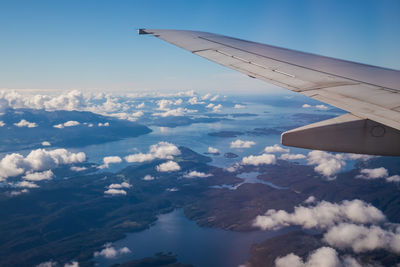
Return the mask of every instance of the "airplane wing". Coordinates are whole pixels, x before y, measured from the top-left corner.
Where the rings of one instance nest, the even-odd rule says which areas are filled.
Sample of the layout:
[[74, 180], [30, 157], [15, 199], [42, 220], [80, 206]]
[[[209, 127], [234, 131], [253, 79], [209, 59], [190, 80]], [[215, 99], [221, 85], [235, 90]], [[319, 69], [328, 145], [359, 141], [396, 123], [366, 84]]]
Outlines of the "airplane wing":
[[400, 71], [388, 69], [306, 53], [206, 32], [175, 30], [139, 29], [139, 34], [150, 34], [200, 56], [250, 76], [302, 94], [345, 110], [350, 113], [335, 118], [301, 127], [282, 133], [282, 145], [313, 149], [364, 154], [400, 156]]

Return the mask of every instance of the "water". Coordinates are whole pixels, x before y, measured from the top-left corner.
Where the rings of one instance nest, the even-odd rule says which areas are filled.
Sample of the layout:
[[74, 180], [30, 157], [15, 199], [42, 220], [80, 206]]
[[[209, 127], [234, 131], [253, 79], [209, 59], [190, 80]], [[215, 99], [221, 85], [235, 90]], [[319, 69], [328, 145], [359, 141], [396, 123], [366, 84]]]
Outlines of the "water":
[[261, 173], [257, 172], [248, 172], [246, 173], [242, 173], [236, 176], [238, 177], [242, 179], [243, 179], [243, 181], [235, 185], [227, 185], [227, 184], [212, 186], [212, 188], [218, 188], [216, 189], [226, 188], [231, 190], [235, 190], [241, 186], [242, 185], [248, 183], [252, 184], [257, 183], [264, 184], [276, 189], [280, 190], [287, 189], [286, 187], [281, 187], [269, 182], [258, 179], [257, 176]]
[[148, 229], [141, 232], [127, 234], [127, 237], [114, 243], [113, 246], [117, 249], [128, 247], [132, 252], [113, 259], [107, 259], [100, 257], [95, 258], [99, 267], [109, 266], [116, 263], [121, 263], [129, 260], [142, 258], [152, 256], [158, 252], [171, 252], [177, 255], [179, 262], [192, 264], [196, 266], [218, 267], [223, 266], [237, 266], [246, 262], [249, 256], [249, 250], [252, 244], [261, 242], [272, 237], [293, 230], [288, 229], [277, 231], [234, 232], [213, 228], [200, 227], [193, 221], [188, 220], [184, 215], [182, 210], [179, 209], [167, 214], [160, 215], [155, 225]]

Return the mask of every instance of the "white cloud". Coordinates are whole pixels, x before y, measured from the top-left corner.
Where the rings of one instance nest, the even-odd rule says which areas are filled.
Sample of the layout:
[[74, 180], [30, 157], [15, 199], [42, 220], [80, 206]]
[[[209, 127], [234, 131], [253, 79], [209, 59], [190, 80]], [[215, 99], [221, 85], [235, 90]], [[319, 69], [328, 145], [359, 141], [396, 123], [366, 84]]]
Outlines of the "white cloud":
[[104, 194], [113, 195], [126, 195], [127, 193], [126, 191], [121, 189], [116, 189], [112, 188], [110, 189], [109, 189], [105, 191], [104, 190]]
[[249, 148], [257, 143], [254, 142], [252, 141], [245, 141], [238, 139], [236, 140], [231, 142], [230, 147], [233, 148]]
[[176, 108], [178, 109], [174, 109], [168, 110], [162, 113], [153, 113], [153, 116], [159, 116], [163, 117], [174, 116], [184, 116], [186, 114], [190, 113], [194, 113], [198, 112], [197, 110], [193, 110], [185, 108]]
[[44, 262], [37, 265], [35, 266], [38, 267], [55, 267], [59, 264], [57, 262], [50, 260], [51, 261]]
[[94, 253], [94, 257], [99, 257], [101, 256], [108, 259], [116, 258], [116, 257], [121, 255], [124, 254], [131, 253], [131, 251], [129, 248], [125, 247], [118, 249], [114, 248], [111, 244], [112, 243], [108, 243], [104, 245], [104, 249], [100, 250], [102, 251], [96, 252]]
[[132, 116], [138, 118], [144, 115], [145, 114], [141, 111], [137, 111], [137, 112], [132, 113]]
[[308, 204], [315, 203], [316, 202], [316, 198], [313, 196], [309, 196], [305, 201], [304, 199], [304, 203]]
[[145, 103], [143, 101], [142, 103], [137, 105], [136, 108], [140, 109], [145, 107]]
[[110, 189], [115, 189], [130, 188], [133, 186], [127, 182], [123, 182], [120, 184], [112, 184], [107, 187]]
[[219, 97], [219, 95], [216, 95], [209, 100], [212, 101], [212, 102], [217, 100]]
[[236, 104], [234, 106], [235, 109], [242, 109], [246, 107], [244, 105]]
[[274, 144], [276, 145], [270, 146], [265, 147], [264, 151], [267, 153], [289, 153], [290, 150], [289, 149], [285, 149], [278, 145], [278, 144]]
[[40, 187], [36, 184], [31, 182], [25, 181], [20, 181], [22, 182], [18, 182], [16, 185], [17, 187], [28, 188], [38, 188]]
[[149, 152], [145, 154], [144, 153], [132, 154], [125, 157], [125, 160], [130, 163], [135, 162], [141, 162], [150, 161], [156, 159], [156, 158], [161, 159], [173, 159], [174, 156], [180, 155], [180, 150], [174, 145], [170, 143], [166, 142], [158, 142], [160, 143], [150, 146]]
[[383, 229], [380, 227], [375, 225], [369, 226], [360, 225], [345, 223], [341, 223], [341, 224], [334, 226], [328, 230], [328, 232], [324, 234], [324, 241], [333, 246], [344, 249], [346, 248], [350, 248], [357, 253], [375, 250], [378, 249], [383, 249], [391, 251], [395, 253], [400, 253], [400, 229], [393, 231]]
[[175, 105], [180, 105], [184, 102], [183, 101], [182, 99], [179, 99], [175, 101], [174, 104]]
[[30, 192], [28, 191], [30, 190], [24, 189], [20, 191], [12, 191], [8, 194], [13, 197], [16, 196], [26, 193]]
[[376, 157], [376, 156], [360, 154], [347, 153], [349, 154], [346, 154], [346, 157], [351, 160], [360, 160], [365, 161]]
[[208, 153], [215, 154], [219, 153], [219, 150], [216, 148], [212, 147], [208, 147]]
[[388, 176], [388, 172], [386, 168], [380, 167], [381, 168], [369, 169], [362, 169], [360, 170], [360, 174], [356, 176], [356, 178], [363, 179], [376, 179], [383, 178]]
[[98, 127], [109, 127], [110, 125], [110, 123], [108, 122], [104, 122], [106, 123], [98, 123]]
[[57, 149], [53, 150], [37, 149], [38, 150], [33, 150], [25, 157], [20, 154], [16, 153], [8, 154], [0, 160], [0, 178], [6, 178], [14, 176], [21, 175], [27, 172], [32, 173], [36, 171], [42, 171], [51, 169], [56, 167], [60, 165], [76, 163], [80, 163], [86, 160], [85, 153], [81, 152], [75, 153], [70, 152], [65, 149]]
[[161, 164], [156, 167], [157, 171], [162, 172], [164, 172], [177, 171], [181, 169], [179, 165], [175, 162], [173, 161], [169, 161], [165, 163], [163, 163]]
[[191, 105], [200, 104], [204, 104], [206, 103], [201, 101], [199, 102], [197, 98], [198, 97], [193, 97], [188, 100], [188, 101]]
[[212, 107], [214, 113], [215, 112], [220, 112], [220, 110], [221, 110], [223, 106], [221, 104], [217, 104], [219, 105], [216, 105]]
[[316, 105], [315, 108], [318, 109], [323, 110], [327, 110], [328, 108], [328, 107], [322, 104], [318, 105]]
[[308, 104], [304, 104], [303, 103], [302, 108], [310, 108], [314, 107], [316, 109], [322, 110], [326, 110], [329, 108], [325, 105], [321, 104], [313, 106]]
[[155, 178], [153, 176], [149, 175], [145, 175], [143, 178], [143, 180], [148, 181], [154, 180]]
[[20, 127], [34, 128], [38, 126], [36, 123], [31, 122], [24, 120], [26, 119], [21, 119], [18, 123], [14, 123], [15, 126]]
[[208, 93], [202, 97], [202, 100], [206, 100], [210, 98], [212, 96], [210, 95], [212, 94]]
[[69, 263], [67, 263], [63, 266], [65, 267], [79, 267], [79, 263], [77, 261], [73, 261]]
[[357, 223], [377, 223], [382, 222], [386, 219], [383, 213], [372, 205], [356, 199], [351, 201], [345, 200], [339, 204], [322, 201], [313, 206], [296, 206], [293, 213], [289, 213], [283, 210], [278, 211], [273, 209], [269, 210], [263, 215], [257, 216], [254, 222], [254, 226], [258, 227], [264, 230], [273, 229], [277, 229], [291, 225], [299, 225], [306, 229], [316, 228], [325, 229], [333, 226], [338, 223], [346, 222]]
[[306, 157], [305, 155], [301, 154], [294, 154], [284, 153], [286, 154], [282, 154], [279, 158], [279, 159], [286, 160], [290, 160], [305, 159]]
[[0, 121], [0, 127], [6, 126], [5, 125], [4, 121]]
[[72, 166], [70, 169], [70, 170], [79, 172], [80, 171], [88, 170], [87, 169], [87, 167]]
[[109, 168], [110, 163], [111, 164], [115, 164], [123, 162], [122, 161], [122, 159], [120, 157], [116, 156], [107, 156], [109, 157], [104, 157], [103, 160], [103, 165], [99, 166], [98, 168], [102, 169], [107, 168]]
[[335, 175], [346, 165], [345, 158], [343, 154], [333, 154], [322, 151], [315, 150], [308, 153], [308, 164], [311, 165], [316, 165], [314, 168], [315, 171], [329, 178], [335, 178]]
[[211, 103], [207, 105], [206, 108], [212, 108], [216, 105], [212, 103]]
[[276, 163], [276, 159], [275, 155], [271, 154], [264, 154], [257, 156], [251, 155], [242, 159], [242, 164], [247, 165], [254, 165], [256, 166], [266, 164], [274, 164]]
[[47, 141], [43, 141], [41, 144], [43, 145], [41, 146], [51, 146], [51, 143]]
[[25, 176], [22, 177], [23, 179], [31, 181], [35, 181], [50, 180], [52, 179], [54, 175], [52, 171], [50, 170], [46, 170], [48, 171], [38, 172], [27, 172]]
[[173, 101], [165, 99], [163, 99], [158, 101], [157, 102], [158, 107], [159, 105], [158, 110], [168, 110], [169, 108], [173, 103]]
[[167, 188], [166, 191], [171, 192], [175, 192], [179, 191], [179, 189], [175, 187], [171, 188]]
[[396, 183], [400, 182], [400, 175], [392, 175], [394, 176], [387, 177], [386, 180], [388, 182], [398, 182]]
[[65, 127], [71, 127], [75, 126], [80, 125], [80, 122], [76, 121], [67, 121], [67, 122], [59, 124], [53, 126], [54, 128], [58, 128], [61, 129]]
[[275, 267], [316, 267], [320, 266], [327, 267], [361, 267], [362, 265], [354, 258], [350, 256], [345, 256], [341, 258], [339, 257], [337, 252], [335, 249], [328, 247], [321, 247], [311, 253], [308, 257], [307, 261], [304, 262], [300, 257], [292, 253], [289, 254], [283, 257], [278, 257], [275, 261]]
[[201, 172], [196, 171], [192, 171], [188, 173], [183, 176], [183, 177], [188, 178], [204, 178], [212, 176], [212, 174], [208, 174]]

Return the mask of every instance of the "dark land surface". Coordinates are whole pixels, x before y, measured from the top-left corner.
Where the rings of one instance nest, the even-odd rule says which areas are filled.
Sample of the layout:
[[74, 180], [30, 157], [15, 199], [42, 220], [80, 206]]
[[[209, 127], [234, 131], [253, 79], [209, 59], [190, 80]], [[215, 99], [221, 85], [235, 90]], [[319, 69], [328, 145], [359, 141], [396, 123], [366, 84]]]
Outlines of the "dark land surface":
[[[213, 227], [236, 231], [252, 231], [254, 218], [270, 209], [282, 209], [290, 212], [312, 194], [318, 199], [336, 202], [346, 199], [361, 199], [372, 204], [384, 212], [390, 222], [400, 223], [400, 197], [398, 185], [381, 181], [368, 181], [354, 178], [357, 169], [342, 173], [333, 181], [326, 181], [310, 167], [279, 160], [276, 165], [246, 166], [234, 173], [210, 165], [211, 158], [200, 155], [185, 147], [180, 147], [182, 154], [174, 160], [182, 167], [179, 172], [161, 173], [154, 168], [165, 160], [159, 160], [139, 165], [132, 165], [116, 173], [101, 173], [72, 176], [67, 167], [61, 168], [54, 171], [57, 177], [51, 181], [40, 183], [40, 189], [32, 189], [30, 193], [11, 198], [2, 193], [0, 200], [0, 266], [19, 266], [34, 265], [51, 259], [61, 262], [67, 262], [73, 259], [79, 261], [80, 266], [93, 266], [92, 258], [94, 252], [100, 250], [105, 243], [122, 239], [127, 232], [140, 231], [152, 226], [159, 214], [167, 213], [177, 208], [183, 208], [186, 217], [197, 222], [200, 226]], [[252, 255], [248, 262], [255, 266], [269, 266], [276, 257], [285, 255], [291, 252], [303, 255], [322, 245], [320, 239], [308, 233], [300, 232], [293, 232], [284, 236], [255, 245], [251, 250]], [[243, 180], [235, 176], [243, 172], [256, 172], [260, 173], [258, 178], [289, 189], [279, 190], [264, 184], [244, 184], [235, 190], [210, 188], [211, 186], [224, 184], [233, 185]], [[154, 257], [131, 262], [121, 266], [182, 266], [168, 255]], [[377, 158], [355, 166], [372, 168], [379, 166], [384, 162], [390, 173], [398, 173], [400, 169], [400, 158]], [[127, 196], [104, 196], [105, 188], [112, 183], [120, 183], [125, 180], [134, 186], [127, 190]], [[389, 265], [400, 260], [391, 254], [378, 251], [361, 256], [364, 262], [371, 262], [378, 259]], [[193, 170], [214, 174], [210, 178], [188, 179], [182, 178], [185, 173]], [[147, 174], [154, 176], [156, 180], [148, 181], [141, 180]], [[178, 188], [177, 192], [170, 192], [165, 189], [174, 187]], [[144, 265], [153, 263], [161, 265]]]

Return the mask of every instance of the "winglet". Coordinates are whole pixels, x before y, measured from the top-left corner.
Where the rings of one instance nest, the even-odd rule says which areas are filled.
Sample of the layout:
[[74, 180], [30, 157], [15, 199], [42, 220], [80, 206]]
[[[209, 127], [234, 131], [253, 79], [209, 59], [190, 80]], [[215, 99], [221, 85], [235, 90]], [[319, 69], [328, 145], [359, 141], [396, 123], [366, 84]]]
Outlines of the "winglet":
[[150, 32], [146, 31], [146, 29], [141, 28], [139, 29], [138, 30], [138, 34], [141, 35], [148, 34], [152, 34]]

